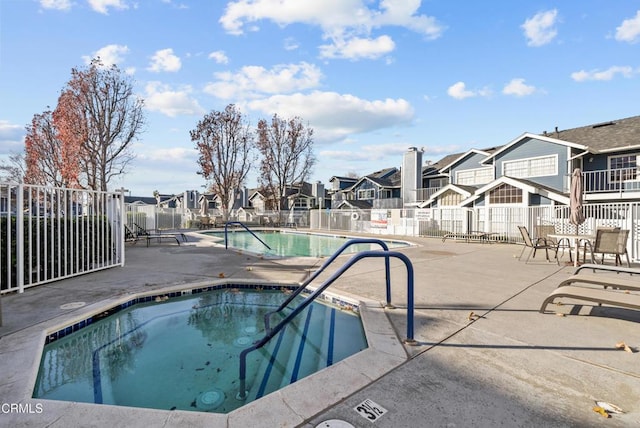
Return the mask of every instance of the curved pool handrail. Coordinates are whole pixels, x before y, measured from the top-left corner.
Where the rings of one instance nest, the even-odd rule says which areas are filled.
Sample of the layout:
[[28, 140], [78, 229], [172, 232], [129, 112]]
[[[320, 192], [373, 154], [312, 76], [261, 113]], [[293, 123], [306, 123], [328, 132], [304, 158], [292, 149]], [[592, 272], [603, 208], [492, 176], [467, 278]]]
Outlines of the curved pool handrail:
[[270, 250], [272, 250], [272, 248], [261, 239], [243, 223], [238, 221], [232, 221], [230, 222], [226, 222], [225, 225], [225, 249], [228, 249], [228, 235], [227, 237], [228, 230], [228, 226], [231, 224], [236, 224], [241, 226], [257, 239]]
[[[382, 240], [374, 238], [353, 238], [342, 245], [330, 258], [325, 261], [321, 267], [317, 270], [306, 280], [275, 310], [268, 312], [264, 315], [265, 330], [268, 332], [270, 328], [270, 316], [281, 311], [297, 296], [335, 260], [339, 256], [350, 246], [358, 244], [379, 244], [385, 251], [389, 251], [388, 245]], [[387, 305], [391, 306], [390, 275], [390, 270], [389, 259], [386, 257], [385, 264], [386, 286], [386, 291]]]
[[368, 250], [356, 254], [350, 259], [318, 288], [302, 301], [299, 305], [271, 330], [266, 332], [265, 336], [251, 346], [240, 352], [239, 383], [239, 391], [236, 398], [240, 400], [245, 400], [247, 396], [246, 383], [246, 357], [248, 353], [262, 347], [287, 325], [290, 321], [311, 303], [328, 287], [353, 265], [362, 258], [371, 257], [383, 257], [388, 261], [390, 257], [398, 258], [405, 264], [407, 271], [407, 337], [404, 343], [415, 343], [414, 337], [414, 273], [412, 264], [409, 258], [404, 254], [397, 252], [374, 250]]

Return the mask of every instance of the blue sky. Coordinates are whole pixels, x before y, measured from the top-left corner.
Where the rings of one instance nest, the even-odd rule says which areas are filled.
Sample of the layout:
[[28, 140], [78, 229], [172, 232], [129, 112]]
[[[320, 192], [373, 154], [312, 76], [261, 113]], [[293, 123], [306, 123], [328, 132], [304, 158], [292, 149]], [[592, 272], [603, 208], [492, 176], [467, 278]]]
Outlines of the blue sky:
[[[111, 184], [112, 188], [123, 186], [138, 196], [150, 196], [155, 188], [166, 194], [201, 188], [205, 183], [197, 174], [196, 153], [188, 133], [206, 113], [236, 103], [253, 124], [276, 113], [282, 117], [299, 116], [314, 129], [317, 164], [310, 179], [327, 183], [332, 175], [365, 174], [401, 164], [402, 155], [411, 145], [424, 149], [424, 160], [437, 160], [447, 154], [505, 144], [525, 132], [541, 133], [639, 115], [640, 63], [640, 2], [624, 0], [544, 1], [383, 0], [241, 0], [235, 1], [135, 0], [1, 0], [0, 5], [0, 156], [23, 151], [24, 128], [36, 114], [55, 107], [60, 91], [71, 76], [71, 68], [82, 67], [95, 55], [131, 74], [138, 94], [145, 100], [147, 128], [133, 147], [136, 157], [127, 176]], [[255, 174], [246, 185], [256, 186]]]

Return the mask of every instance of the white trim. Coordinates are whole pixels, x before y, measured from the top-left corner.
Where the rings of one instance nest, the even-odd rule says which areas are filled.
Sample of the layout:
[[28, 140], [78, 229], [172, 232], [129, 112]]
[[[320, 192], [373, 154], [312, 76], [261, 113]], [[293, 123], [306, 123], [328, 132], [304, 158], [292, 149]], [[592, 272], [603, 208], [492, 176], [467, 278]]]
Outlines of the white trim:
[[542, 135], [534, 134], [526, 132], [505, 145], [501, 148], [484, 159], [481, 163], [485, 164], [492, 159], [493, 159], [499, 154], [507, 150], [524, 139], [527, 138], [535, 139], [551, 143], [584, 150], [588, 151], [589, 150], [588, 146], [583, 145], [557, 139]]
[[[466, 169], [455, 172], [455, 184], [462, 185], [479, 185], [484, 184], [490, 182], [495, 179], [494, 171], [492, 166], [487, 166], [485, 167], [476, 168], [470, 169]], [[458, 176], [462, 173], [474, 172], [474, 178], [478, 177], [477, 176], [479, 171], [489, 171], [490, 175], [489, 181], [485, 181], [481, 182], [474, 181], [473, 183], [461, 183]]]

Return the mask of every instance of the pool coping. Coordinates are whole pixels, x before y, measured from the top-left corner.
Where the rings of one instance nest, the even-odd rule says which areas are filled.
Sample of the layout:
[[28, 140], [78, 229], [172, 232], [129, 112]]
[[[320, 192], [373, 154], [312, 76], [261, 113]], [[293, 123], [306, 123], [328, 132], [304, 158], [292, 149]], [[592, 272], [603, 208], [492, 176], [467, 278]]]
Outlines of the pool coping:
[[[78, 420], [83, 420], [89, 413], [94, 423], [107, 423], [123, 418], [139, 418], [142, 412], [150, 425], [161, 424], [209, 424], [228, 427], [250, 426], [258, 420], [265, 426], [295, 426], [337, 403], [407, 361], [409, 357], [380, 302], [364, 299], [345, 292], [324, 291], [325, 300], [337, 299], [347, 304], [356, 304], [362, 320], [368, 344], [368, 348], [266, 396], [226, 414], [173, 410], [162, 410], [31, 398], [36, 380], [45, 341], [53, 333], [112, 308], [135, 299], [229, 284], [271, 285], [276, 286], [301, 285], [295, 282], [220, 279], [170, 286], [149, 291], [118, 296], [78, 309], [72, 313], [49, 320], [4, 337], [13, 351], [5, 355], [9, 363], [7, 380], [0, 388], [2, 395], [15, 397], [17, 402], [29, 409], [28, 414], [20, 413], [16, 422], [50, 424], [52, 420], [62, 425], [71, 426]], [[25, 356], [32, 356], [32, 361], [24, 361]], [[15, 358], [9, 354], [15, 353]]]

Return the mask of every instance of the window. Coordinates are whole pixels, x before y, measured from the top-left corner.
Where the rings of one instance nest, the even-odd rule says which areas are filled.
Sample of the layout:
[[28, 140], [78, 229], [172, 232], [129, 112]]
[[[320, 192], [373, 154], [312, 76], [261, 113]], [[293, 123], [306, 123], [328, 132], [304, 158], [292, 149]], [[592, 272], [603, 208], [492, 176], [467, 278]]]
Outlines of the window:
[[448, 190], [442, 194], [439, 198], [439, 204], [442, 206], [455, 206], [460, 204], [462, 200], [462, 195], [452, 190]]
[[493, 178], [493, 167], [487, 167], [483, 168], [465, 170], [456, 172], [456, 184], [465, 185], [473, 185], [484, 184], [490, 182]]
[[634, 154], [629, 155], [613, 156], [609, 157], [610, 181], [616, 182], [625, 181], [636, 180], [640, 178], [638, 171], [638, 155]]
[[358, 190], [357, 193], [357, 199], [360, 200], [374, 199], [374, 189], [364, 189], [362, 190]]
[[445, 186], [448, 182], [447, 178], [442, 177], [444, 178], [430, 179], [429, 182], [429, 188], [440, 188]]
[[381, 189], [379, 193], [379, 198], [381, 199], [385, 199], [392, 198], [392, 191], [388, 189]]
[[503, 175], [516, 178], [522, 178], [548, 176], [553, 176], [558, 174], [558, 169], [557, 165], [558, 161], [557, 155], [524, 159], [512, 161], [505, 161], [502, 167], [503, 171]]
[[502, 184], [489, 192], [489, 202], [492, 204], [507, 204], [522, 203], [523, 197], [522, 193], [522, 189], [517, 188], [511, 185], [506, 184]]

